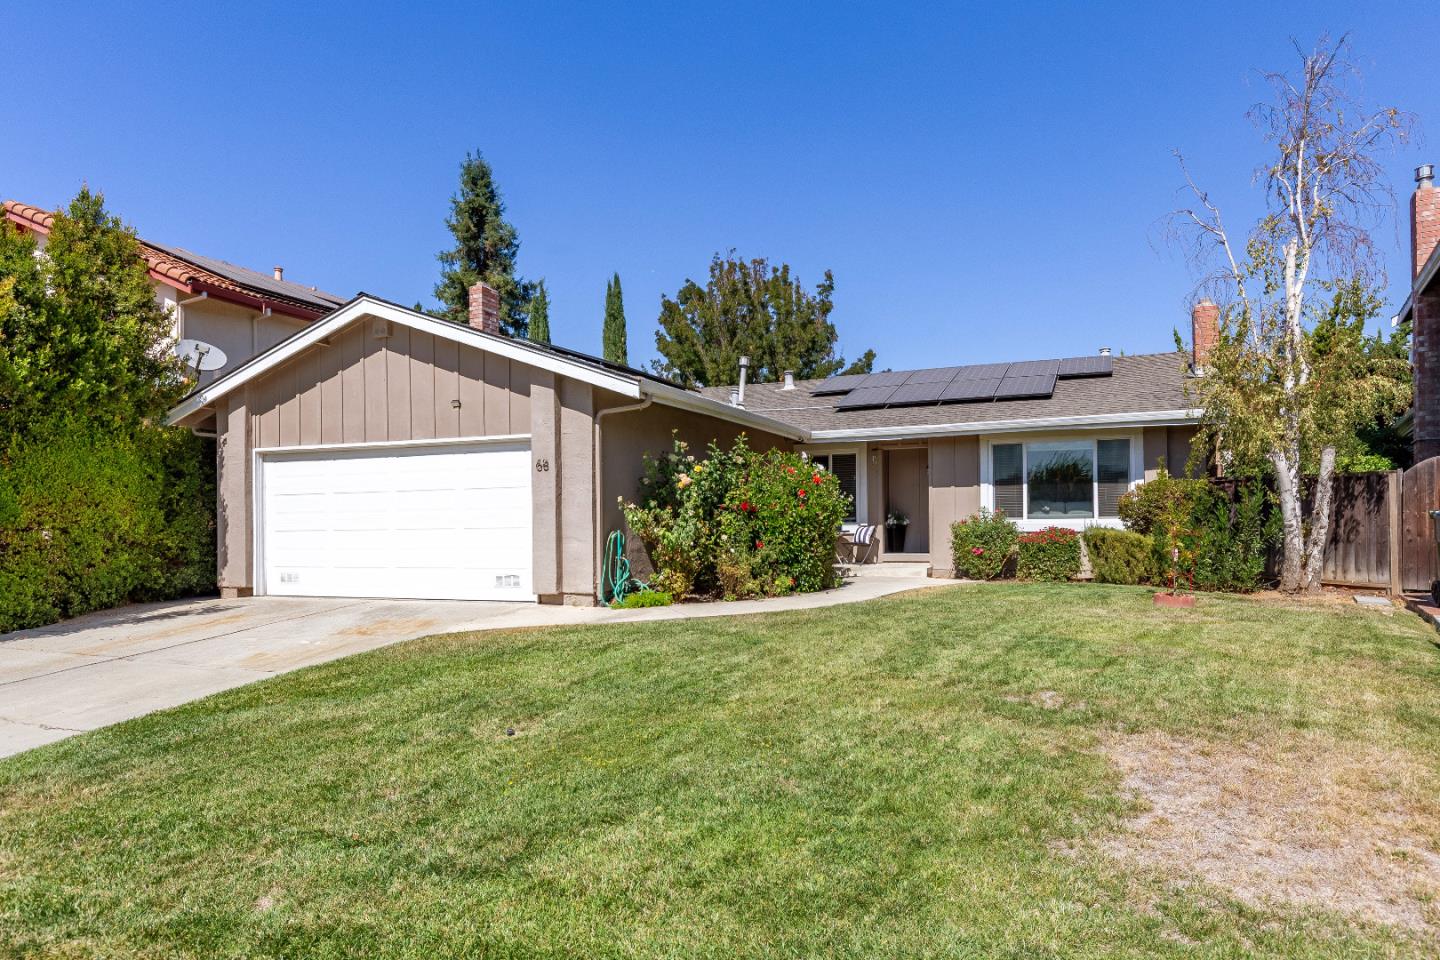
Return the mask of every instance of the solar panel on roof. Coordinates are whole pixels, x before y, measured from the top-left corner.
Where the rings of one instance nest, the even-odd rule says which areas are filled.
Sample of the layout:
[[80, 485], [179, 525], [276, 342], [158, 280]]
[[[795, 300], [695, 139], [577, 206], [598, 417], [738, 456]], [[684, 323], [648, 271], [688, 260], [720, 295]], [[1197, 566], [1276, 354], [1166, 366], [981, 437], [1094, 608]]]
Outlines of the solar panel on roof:
[[933, 381], [918, 383], [907, 383], [897, 388], [887, 402], [889, 406], [907, 406], [929, 404], [937, 402], [948, 384], [942, 381]]
[[1056, 374], [1050, 374], [1019, 376], [1006, 376], [1000, 383], [995, 392], [995, 400], [1051, 396], [1057, 379]]
[[1057, 374], [1060, 360], [1036, 360], [1011, 363], [1005, 377], [1053, 376]]
[[864, 386], [854, 390], [836, 402], [836, 409], [851, 409], [861, 407], [873, 407], [884, 406], [896, 389], [896, 385], [883, 385], [881, 386]]
[[936, 383], [949, 383], [962, 368], [955, 366], [950, 367], [930, 368], [912, 371], [905, 382], [907, 384]]
[[866, 375], [864, 381], [858, 385], [856, 389], [886, 386], [897, 386], [905, 382], [912, 371], [885, 371]]
[[959, 367], [955, 381], [971, 379], [1002, 379], [1011, 364], [1007, 363], [988, 363], [986, 364], [976, 364]]
[[811, 390], [812, 395], [817, 396], [840, 394], [846, 393], [858, 386], [867, 378], [867, 374], [856, 374], [831, 377], [823, 381]]
[[940, 402], [953, 402], [983, 400], [989, 400], [994, 396], [996, 389], [1001, 382], [1000, 378], [974, 378], [970, 379], [957, 379], [945, 387], [940, 396]]
[[1063, 378], [1112, 375], [1113, 371], [1112, 357], [1107, 355], [1098, 355], [1063, 359], [1059, 363], [1058, 376]]

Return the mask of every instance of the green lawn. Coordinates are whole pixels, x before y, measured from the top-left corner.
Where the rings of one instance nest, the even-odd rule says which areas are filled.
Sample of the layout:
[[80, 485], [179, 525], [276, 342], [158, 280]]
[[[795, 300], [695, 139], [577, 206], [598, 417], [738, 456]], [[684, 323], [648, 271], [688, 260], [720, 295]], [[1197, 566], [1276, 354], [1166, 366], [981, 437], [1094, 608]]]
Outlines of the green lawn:
[[1427, 923], [1391, 926], [1294, 898], [1262, 902], [1191, 871], [1192, 859], [1125, 843], [1145, 805], [1124, 787], [1115, 757], [1175, 752], [1224, 772], [1223, 808], [1149, 828], [1174, 831], [1243, 809], [1296, 813], [1275, 828], [1307, 858], [1357, 838], [1364, 858], [1377, 835], [1403, 834], [1415, 847], [1383, 852], [1413, 874], [1440, 845], [1440, 655], [1433, 631], [1412, 616], [1204, 595], [1194, 611], [1154, 610], [1146, 590], [1092, 586], [966, 586], [807, 613], [434, 637], [313, 668], [0, 761], [0, 955], [84, 957], [1048, 957], [1435, 956], [1440, 925], [1420, 881], [1403, 885]]

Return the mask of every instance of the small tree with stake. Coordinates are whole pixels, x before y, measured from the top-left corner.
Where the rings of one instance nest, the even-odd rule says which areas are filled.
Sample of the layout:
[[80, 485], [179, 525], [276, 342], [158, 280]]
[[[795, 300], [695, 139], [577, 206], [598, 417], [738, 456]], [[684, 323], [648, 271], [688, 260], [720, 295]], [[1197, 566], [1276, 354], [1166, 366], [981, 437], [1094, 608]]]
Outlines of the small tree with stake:
[[[1196, 205], [1173, 213], [1171, 223], [1194, 244], [1196, 258], [1220, 266], [1203, 284], [1223, 305], [1219, 337], [1189, 389], [1204, 412], [1197, 450], [1213, 450], [1228, 469], [1273, 471], [1283, 525], [1283, 561], [1279, 588], [1287, 592], [1318, 591], [1332, 512], [1332, 490], [1337, 448], [1359, 428], [1409, 402], [1408, 376], [1402, 359], [1364, 356], [1361, 339], [1331, 337], [1318, 346], [1313, 327], [1334, 308], [1339, 290], [1372, 287], [1379, 273], [1368, 229], [1394, 203], [1376, 155], [1407, 137], [1411, 118], [1393, 108], [1363, 109], [1349, 91], [1356, 76], [1344, 37], [1333, 45], [1323, 38], [1312, 52], [1300, 51], [1300, 72], [1266, 74], [1276, 98], [1250, 111], [1274, 153], [1256, 175], [1264, 185], [1267, 209], [1242, 244], [1228, 231], [1217, 206], [1180, 163]], [[1302, 513], [1302, 476], [1314, 475], [1314, 503], [1307, 524]]]

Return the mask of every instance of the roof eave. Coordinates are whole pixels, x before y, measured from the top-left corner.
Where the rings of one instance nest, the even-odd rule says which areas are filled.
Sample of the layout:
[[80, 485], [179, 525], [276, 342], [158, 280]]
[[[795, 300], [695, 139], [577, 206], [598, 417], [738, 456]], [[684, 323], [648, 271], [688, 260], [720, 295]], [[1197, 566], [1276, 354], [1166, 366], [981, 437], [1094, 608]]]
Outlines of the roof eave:
[[859, 440], [876, 441], [944, 437], [1089, 427], [1110, 428], [1189, 425], [1199, 421], [1202, 411], [1196, 409], [1174, 409], [1168, 410], [1054, 417], [1021, 418], [963, 423], [889, 426], [811, 430], [811, 439], [816, 442], [824, 441]]

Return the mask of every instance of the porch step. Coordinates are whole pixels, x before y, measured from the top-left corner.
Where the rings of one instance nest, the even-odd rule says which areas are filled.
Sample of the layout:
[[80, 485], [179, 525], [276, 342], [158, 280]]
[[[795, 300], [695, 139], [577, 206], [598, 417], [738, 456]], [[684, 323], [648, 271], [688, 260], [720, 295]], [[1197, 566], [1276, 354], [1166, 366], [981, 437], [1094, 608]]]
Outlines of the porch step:
[[905, 562], [883, 562], [859, 565], [853, 568], [856, 576], [865, 578], [880, 577], [911, 578], [922, 578], [928, 576], [929, 566], [927, 562]]

